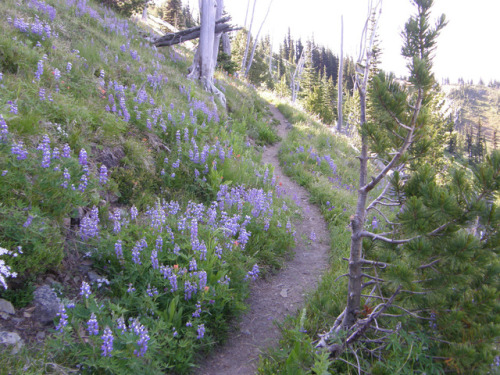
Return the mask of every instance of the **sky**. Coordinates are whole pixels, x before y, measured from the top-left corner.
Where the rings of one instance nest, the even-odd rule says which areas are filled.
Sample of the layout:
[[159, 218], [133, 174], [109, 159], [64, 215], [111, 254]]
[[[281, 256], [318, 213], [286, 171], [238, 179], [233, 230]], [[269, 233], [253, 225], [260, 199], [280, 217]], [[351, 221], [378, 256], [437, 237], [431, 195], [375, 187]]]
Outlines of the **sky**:
[[[481, 77], [485, 83], [495, 79], [500, 81], [500, 51], [498, 39], [500, 36], [499, 27], [500, 0], [435, 0], [431, 18], [432, 24], [443, 12], [449, 22], [439, 37], [434, 66], [434, 72], [438, 78], [450, 78], [452, 83], [461, 77], [467, 80], [473, 79], [477, 83]], [[273, 46], [276, 50], [290, 27], [293, 39], [301, 37], [303, 41], [313, 35], [316, 43], [330, 48], [334, 54], [340, 54], [340, 20], [342, 14], [344, 21], [344, 53], [357, 59], [361, 33], [367, 14], [368, 0], [273, 0], [270, 12], [260, 36], [269, 33], [275, 41]], [[400, 54], [402, 42], [401, 35], [405, 22], [415, 12], [410, 0], [383, 0], [382, 13], [379, 25], [379, 37], [383, 53], [381, 68], [402, 75], [406, 75], [406, 63]], [[225, 0], [226, 10], [233, 16], [233, 23], [244, 25], [247, 6], [247, 0]], [[270, 0], [257, 0], [252, 32], [254, 36], [262, 22]], [[198, 9], [198, 1], [191, 0], [192, 8]], [[251, 8], [247, 19], [249, 24]]]

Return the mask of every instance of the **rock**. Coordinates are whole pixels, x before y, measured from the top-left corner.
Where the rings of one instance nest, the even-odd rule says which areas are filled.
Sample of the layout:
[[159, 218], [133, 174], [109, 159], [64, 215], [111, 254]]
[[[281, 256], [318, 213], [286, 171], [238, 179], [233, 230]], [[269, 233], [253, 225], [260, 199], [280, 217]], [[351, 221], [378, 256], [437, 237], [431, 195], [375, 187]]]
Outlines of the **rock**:
[[280, 294], [283, 298], [287, 298], [287, 289], [285, 288], [281, 290]]
[[97, 282], [97, 280], [102, 278], [103, 277], [93, 271], [89, 271], [88, 273], [88, 277], [90, 282], [93, 283]]
[[0, 317], [1, 315], [3, 319], [8, 319], [9, 317], [9, 315], [11, 315], [15, 314], [15, 310], [13, 306], [9, 301], [2, 299], [0, 299]]
[[35, 312], [34, 318], [44, 324], [51, 323], [56, 316], [60, 306], [61, 302], [54, 291], [47, 285], [43, 285], [35, 290], [34, 294], [34, 298]]
[[46, 335], [45, 332], [41, 331], [38, 331], [36, 335], [36, 339], [39, 341], [43, 341]]
[[21, 338], [18, 334], [14, 332], [0, 331], [0, 344], [3, 346], [7, 347], [12, 346], [11, 354], [13, 355], [17, 354], [24, 344]]

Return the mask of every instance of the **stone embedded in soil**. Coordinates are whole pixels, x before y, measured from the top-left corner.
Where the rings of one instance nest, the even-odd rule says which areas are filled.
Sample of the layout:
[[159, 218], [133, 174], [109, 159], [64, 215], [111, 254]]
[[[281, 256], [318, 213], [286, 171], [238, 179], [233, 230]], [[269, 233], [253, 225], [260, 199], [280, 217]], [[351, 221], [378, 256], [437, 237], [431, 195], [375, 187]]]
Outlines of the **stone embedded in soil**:
[[24, 344], [21, 338], [18, 334], [14, 332], [0, 331], [0, 345], [4, 347], [12, 347], [10, 353], [13, 355], [17, 354]]
[[54, 291], [47, 285], [43, 285], [35, 290], [34, 295], [35, 314], [34, 318], [44, 324], [52, 323], [58, 311], [61, 302]]
[[0, 299], [0, 316], [2, 316], [2, 318], [7, 320], [9, 317], [9, 315], [11, 315], [15, 314], [15, 310], [13, 306], [9, 301], [2, 299]]

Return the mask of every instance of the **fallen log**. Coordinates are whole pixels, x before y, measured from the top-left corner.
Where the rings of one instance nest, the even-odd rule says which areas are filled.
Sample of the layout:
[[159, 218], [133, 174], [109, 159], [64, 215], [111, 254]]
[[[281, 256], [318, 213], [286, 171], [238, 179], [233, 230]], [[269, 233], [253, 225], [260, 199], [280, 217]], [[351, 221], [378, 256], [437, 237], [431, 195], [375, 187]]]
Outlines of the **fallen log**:
[[[177, 32], [173, 33], [168, 33], [161, 37], [156, 39], [154, 43], [156, 47], [170, 46], [194, 39], [195, 39], [200, 37], [200, 26], [197, 26]], [[215, 28], [215, 32], [216, 34], [229, 32], [234, 31], [241, 29], [241, 27], [233, 26], [227, 23], [232, 18], [229, 16], [225, 16], [216, 21]]]

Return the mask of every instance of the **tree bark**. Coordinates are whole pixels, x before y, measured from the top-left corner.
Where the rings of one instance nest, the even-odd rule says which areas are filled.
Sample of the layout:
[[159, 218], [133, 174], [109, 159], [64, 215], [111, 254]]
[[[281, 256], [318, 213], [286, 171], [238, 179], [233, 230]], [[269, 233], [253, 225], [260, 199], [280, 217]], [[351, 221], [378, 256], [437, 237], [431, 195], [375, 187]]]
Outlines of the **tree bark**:
[[342, 131], [343, 121], [343, 92], [342, 88], [343, 84], [343, 15], [341, 15], [341, 38], [340, 59], [339, 63], [338, 84], [338, 102], [337, 109], [338, 115], [337, 130], [339, 133]]
[[[215, 71], [215, 68], [217, 64], [217, 59], [218, 55], [221, 36], [221, 33], [217, 33], [215, 30], [213, 49], [212, 62], [212, 67]], [[216, 0], [216, 4], [215, 19], [219, 19], [222, 17], [224, 5], [224, 0]], [[212, 71], [212, 75], [213, 77], [213, 73]]]
[[254, 15], [256, 3], [257, 0], [254, 0], [254, 3], [251, 18], [249, 27], [247, 33], [247, 41], [245, 51], [240, 70], [243, 71], [245, 70], [248, 53], [251, 37], [251, 30], [253, 22]]
[[222, 50], [226, 55], [231, 56], [231, 45], [230, 41], [229, 36], [227, 33], [223, 33], [222, 36]]
[[249, 62], [248, 61], [247, 67], [245, 71], [245, 77], [247, 77], [251, 67], [259, 36], [263, 26], [268, 16], [273, 0], [270, 0], [268, 8], [265, 16], [261, 24], [257, 34], [255, 38]]

